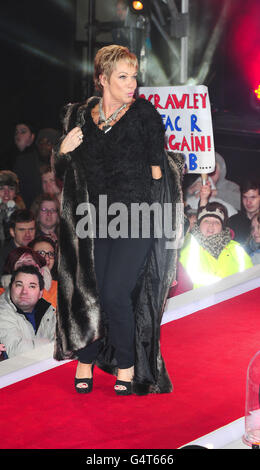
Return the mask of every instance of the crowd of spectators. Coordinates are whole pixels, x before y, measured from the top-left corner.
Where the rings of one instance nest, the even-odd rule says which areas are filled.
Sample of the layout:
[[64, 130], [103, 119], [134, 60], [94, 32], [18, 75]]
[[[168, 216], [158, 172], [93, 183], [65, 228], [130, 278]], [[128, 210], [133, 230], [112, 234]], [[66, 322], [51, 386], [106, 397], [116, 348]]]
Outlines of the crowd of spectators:
[[[177, 280], [181, 291], [191, 290], [187, 282], [187, 276], [192, 285], [193, 289], [203, 286], [212, 284], [225, 277], [245, 270], [260, 262], [260, 182], [257, 178], [246, 179], [240, 187], [235, 183], [226, 179], [226, 164], [222, 156], [216, 153], [216, 165], [214, 173], [207, 175], [206, 182], [200, 176], [184, 191], [185, 216], [188, 220], [188, 229], [184, 239], [184, 242], [179, 254], [179, 262], [182, 268], [180, 276]], [[170, 290], [170, 297], [176, 295], [176, 286]]]
[[[53, 148], [59, 138], [59, 133], [52, 128], [42, 129], [37, 135], [30, 124], [21, 122], [15, 128], [13, 149], [0, 170], [0, 360], [4, 360], [26, 351], [54, 338], [55, 324], [55, 312], [57, 305], [57, 260], [59, 247], [60, 203], [63, 184], [56, 177], [51, 165]], [[260, 264], [260, 183], [256, 180], [245, 181], [241, 188], [234, 182], [226, 179], [226, 163], [223, 157], [216, 152], [216, 167], [214, 172], [207, 176], [206, 185], [200, 176], [184, 191], [186, 231], [177, 266], [177, 279], [169, 290], [169, 298], [192, 289], [211, 284], [225, 277], [242, 271], [256, 264]]]
[[51, 166], [51, 158], [54, 146], [59, 141], [59, 132], [52, 128], [41, 129], [37, 135], [31, 123], [26, 122], [19, 122], [15, 127], [13, 144], [0, 169], [0, 361], [4, 360], [15, 356], [37, 346], [54, 340], [57, 302], [57, 259], [59, 247], [59, 230], [61, 182], [57, 180]]

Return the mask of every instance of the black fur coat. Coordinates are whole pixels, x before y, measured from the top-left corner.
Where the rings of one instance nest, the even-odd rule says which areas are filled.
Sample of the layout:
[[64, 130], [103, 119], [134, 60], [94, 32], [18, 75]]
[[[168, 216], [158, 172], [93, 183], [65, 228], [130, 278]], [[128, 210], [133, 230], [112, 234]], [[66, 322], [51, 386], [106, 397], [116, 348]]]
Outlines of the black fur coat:
[[[77, 351], [98, 338], [102, 338], [103, 348], [96, 362], [98, 366], [109, 373], [116, 374], [117, 366], [113, 357], [113, 350], [107, 340], [107, 330], [100, 307], [94, 267], [94, 243], [92, 238], [78, 238], [75, 228], [80, 218], [76, 213], [78, 202], [87, 202], [89, 198], [85, 175], [80, 162], [84, 155], [80, 145], [73, 153], [73, 157], [69, 154], [61, 156], [56, 152], [54, 160], [56, 173], [59, 177], [63, 176], [63, 186], [62, 207], [60, 229], [60, 246], [59, 261], [57, 322], [54, 358], [58, 360], [77, 358]], [[175, 278], [177, 249], [165, 249], [166, 238], [158, 238], [153, 241], [153, 246], [144, 266], [133, 295], [134, 309], [136, 321], [135, 341], [136, 349], [135, 373], [134, 378], [134, 392], [139, 395], [150, 393], [167, 393], [172, 391], [172, 384], [167, 372], [160, 350], [160, 323], [169, 288]], [[162, 166], [163, 176], [160, 188], [152, 196], [152, 200], [158, 200], [162, 203], [173, 202], [172, 212], [174, 218], [176, 214], [175, 207], [176, 203], [182, 203], [182, 182], [183, 158], [181, 154], [163, 153], [162, 158]], [[64, 127], [64, 137], [75, 125], [83, 128], [88, 104], [71, 104], [67, 106], [63, 121]], [[178, 234], [182, 229], [181, 222], [178, 228]]]

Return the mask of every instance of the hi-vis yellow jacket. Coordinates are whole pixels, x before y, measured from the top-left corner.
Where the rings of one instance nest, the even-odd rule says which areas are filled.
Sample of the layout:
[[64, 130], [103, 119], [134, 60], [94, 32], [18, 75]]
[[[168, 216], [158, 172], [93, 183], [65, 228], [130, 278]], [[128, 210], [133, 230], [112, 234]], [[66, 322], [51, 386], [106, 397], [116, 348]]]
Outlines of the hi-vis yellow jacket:
[[218, 258], [214, 258], [211, 254], [198, 243], [194, 236], [188, 233], [184, 245], [180, 253], [180, 257], [179, 259], [193, 283], [193, 288], [197, 288], [203, 286], [212, 284], [221, 279], [232, 274], [243, 271], [253, 266], [252, 260], [240, 244], [235, 241], [231, 240], [221, 252]]

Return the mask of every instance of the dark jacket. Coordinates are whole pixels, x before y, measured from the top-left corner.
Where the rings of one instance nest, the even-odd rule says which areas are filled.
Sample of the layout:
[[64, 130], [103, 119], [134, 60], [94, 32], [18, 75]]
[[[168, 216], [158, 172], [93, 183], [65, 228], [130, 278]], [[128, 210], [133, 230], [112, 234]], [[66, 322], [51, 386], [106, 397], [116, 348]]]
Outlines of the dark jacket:
[[228, 227], [233, 230], [234, 234], [234, 240], [241, 244], [241, 245], [245, 246], [248, 239], [250, 235], [251, 227], [251, 220], [249, 219], [244, 211], [241, 211], [236, 214], [235, 214], [228, 219], [227, 224]]
[[41, 193], [42, 189], [40, 169], [40, 163], [38, 151], [34, 145], [33, 145], [18, 154], [15, 161], [13, 170], [17, 175], [19, 179], [19, 185], [20, 193], [28, 210], [31, 206], [36, 197]]
[[[1, 280], [1, 277], [4, 271], [4, 269], [5, 263], [10, 252], [17, 247], [15, 243], [13, 238], [10, 238], [12, 239], [6, 241], [2, 247], [0, 251], [0, 280]], [[0, 283], [1, 286], [1, 282], [0, 281]]]
[[[79, 219], [76, 213], [77, 203], [83, 201], [88, 202], [89, 198], [86, 183], [86, 176], [79, 163], [82, 150], [80, 145], [73, 153], [73, 159], [70, 154], [61, 156], [56, 152], [55, 165], [60, 177], [62, 172], [64, 176], [63, 199], [60, 226], [60, 244], [58, 290], [57, 325], [54, 358], [60, 360], [77, 357], [77, 351], [97, 339], [102, 338], [103, 347], [97, 359], [97, 363], [103, 370], [116, 375], [117, 366], [113, 357], [113, 350], [108, 341], [106, 324], [101, 311], [95, 275], [93, 251], [93, 239], [89, 238], [82, 239], [77, 236], [75, 228]], [[169, 289], [175, 277], [177, 249], [166, 249], [166, 238], [155, 238], [153, 245], [135, 289], [133, 297], [136, 326], [135, 338], [136, 354], [134, 385], [134, 392], [138, 394], [157, 393], [166, 393], [172, 391], [172, 386], [160, 350], [160, 324]], [[152, 200], [175, 203], [171, 207], [173, 219], [176, 214], [176, 203], [182, 203], [182, 192], [181, 187], [183, 159], [180, 154], [162, 154], [162, 165], [163, 177], [159, 189], [155, 186], [152, 196]], [[73, 104], [68, 107], [64, 120], [64, 134], [77, 125], [83, 127], [85, 120], [86, 105]], [[182, 230], [181, 221], [178, 221], [178, 229]]]

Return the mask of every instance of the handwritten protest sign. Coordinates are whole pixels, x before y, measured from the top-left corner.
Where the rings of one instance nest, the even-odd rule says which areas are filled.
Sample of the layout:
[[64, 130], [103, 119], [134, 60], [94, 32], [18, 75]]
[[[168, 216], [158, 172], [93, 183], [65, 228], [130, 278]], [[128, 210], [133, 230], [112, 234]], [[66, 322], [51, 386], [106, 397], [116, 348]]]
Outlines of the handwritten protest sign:
[[197, 86], [154, 87], [139, 87], [139, 96], [151, 101], [161, 116], [165, 125], [166, 133], [166, 150], [183, 153], [186, 159], [187, 171], [190, 173], [198, 173], [202, 174], [211, 173], [215, 168], [215, 157], [213, 133], [211, 113], [208, 91], [206, 86], [201, 85]]

